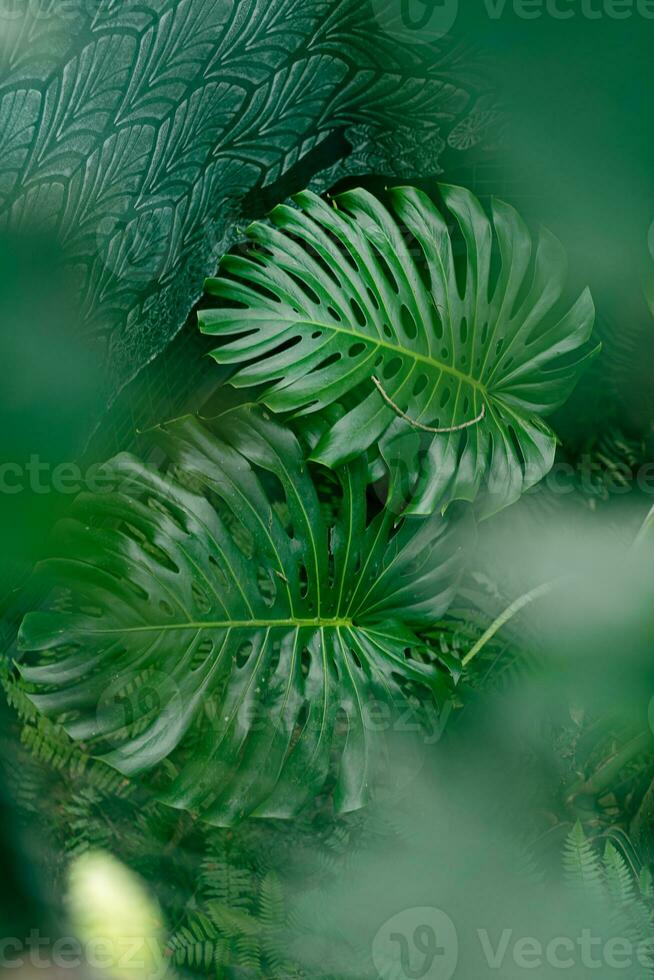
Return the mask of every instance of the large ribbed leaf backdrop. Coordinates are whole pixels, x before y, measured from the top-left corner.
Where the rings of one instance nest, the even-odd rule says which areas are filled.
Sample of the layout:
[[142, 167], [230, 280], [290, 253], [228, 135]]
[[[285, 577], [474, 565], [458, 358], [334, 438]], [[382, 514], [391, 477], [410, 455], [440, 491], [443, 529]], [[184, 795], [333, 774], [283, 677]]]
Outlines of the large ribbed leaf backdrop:
[[[9, 4], [3, 13], [0, 46], [0, 234], [51, 234], [70, 272], [71, 303], [87, 341], [98, 344], [109, 360], [104, 394], [108, 397], [166, 345], [183, 323], [222, 253], [236, 239], [239, 220], [255, 217], [312, 181], [321, 190], [349, 173], [428, 174], [440, 172], [439, 159], [449, 134], [476, 109], [479, 98], [488, 98], [477, 70], [469, 74], [452, 38], [431, 45], [394, 35], [383, 15], [384, 0], [125, 0]], [[483, 125], [472, 143], [486, 138]], [[469, 144], [453, 151], [463, 157]]]
[[[511, 503], [549, 471], [554, 460], [555, 436], [542, 420], [567, 398], [593, 350], [589, 344], [595, 310], [587, 289], [569, 310], [558, 305], [565, 287], [566, 263], [562, 245], [545, 230], [535, 244], [516, 210], [501, 201], [493, 201], [491, 221], [474, 194], [460, 187], [440, 185], [445, 209], [442, 213], [425, 193], [407, 186], [391, 191], [389, 208], [364, 189], [341, 193], [332, 204], [308, 191], [295, 197], [296, 207], [281, 204], [272, 212], [269, 223], [256, 222], [247, 230], [252, 246], [247, 255], [228, 254], [221, 262], [220, 276], [207, 282], [207, 291], [221, 302], [218, 308], [200, 311], [200, 329], [224, 341], [212, 354], [218, 362], [237, 367], [229, 383], [238, 387], [266, 385], [262, 400], [271, 410], [307, 415], [341, 402], [346, 409], [315, 446], [312, 458], [335, 468], [378, 446], [392, 469], [402, 469], [411, 490], [408, 511], [426, 515], [456, 499], [475, 500], [481, 493], [480, 512], [487, 515]], [[465, 260], [458, 269], [449, 219], [458, 225]], [[429, 435], [425, 446], [424, 427], [444, 428], [472, 423], [462, 430]]]

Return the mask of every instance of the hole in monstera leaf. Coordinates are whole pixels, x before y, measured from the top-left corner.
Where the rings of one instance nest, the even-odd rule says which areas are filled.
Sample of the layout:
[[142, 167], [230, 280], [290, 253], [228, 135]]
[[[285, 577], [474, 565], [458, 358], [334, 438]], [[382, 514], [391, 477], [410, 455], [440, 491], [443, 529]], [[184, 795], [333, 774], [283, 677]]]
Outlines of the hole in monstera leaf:
[[322, 337], [323, 333], [321, 330], [315, 330], [311, 335], [311, 339], [316, 340]]
[[[82, 648], [81, 644], [76, 642], [67, 642], [53, 647], [51, 651], [42, 651], [40, 654], [41, 661], [47, 661], [54, 651], [58, 657], [64, 657], [78, 653]], [[120, 655], [118, 651], [117, 655]]]
[[239, 647], [235, 655], [235, 663], [239, 669], [243, 668], [249, 659], [253, 651], [253, 644], [249, 641], [244, 641]]
[[331, 318], [335, 320], [340, 323], [343, 322], [340, 313], [332, 306], [328, 306], [327, 310]]
[[[142, 600], [149, 600], [149, 593], [142, 587], [132, 580], [125, 578], [120, 578], [121, 587], [130, 591], [138, 598]], [[178, 570], [176, 565], [173, 565], [172, 571], [177, 572]]]
[[320, 298], [313, 288], [304, 280], [299, 276], [293, 273], [288, 273], [291, 279], [299, 286], [302, 291], [315, 306], [320, 305]]
[[143, 551], [153, 560], [174, 574], [178, 574], [180, 570], [178, 566], [168, 554], [161, 548], [140, 536], [128, 535], [133, 538], [137, 537], [141, 544]]
[[165, 551], [157, 546], [147, 542], [143, 547], [150, 557], [156, 560], [159, 564], [175, 574], [179, 574], [180, 570], [179, 566], [176, 563]]
[[210, 554], [208, 560], [212, 567], [212, 574], [220, 588], [224, 590], [228, 589], [229, 585], [227, 577], [215, 555]]
[[514, 453], [524, 475], [526, 468], [526, 461], [520, 441], [513, 425], [508, 425], [508, 431]]
[[308, 676], [310, 670], [311, 664], [311, 655], [309, 649], [304, 646], [301, 652], [300, 663], [302, 676], [305, 678]]
[[210, 612], [212, 607], [211, 603], [206, 592], [197, 582], [193, 582], [191, 588], [192, 597], [195, 605], [201, 614], [206, 614]]
[[272, 573], [267, 569], [262, 566], [258, 566], [257, 571], [257, 588], [265, 604], [269, 607], [273, 607], [277, 594], [277, 588]]
[[362, 669], [362, 663], [355, 648], [350, 646], [349, 650], [350, 654], [356, 665], [360, 669]]
[[48, 607], [51, 611], [62, 612], [72, 612], [74, 605], [72, 591], [67, 588], [57, 587], [52, 590], [49, 599]]
[[312, 374], [327, 368], [341, 360], [342, 356], [341, 352], [335, 352], [323, 360], [314, 367], [313, 367], [309, 373]]
[[252, 534], [235, 514], [225, 505], [223, 500], [215, 494], [211, 493], [209, 496], [210, 501], [219, 515], [232, 541], [238, 550], [243, 554], [246, 559], [251, 560], [255, 553], [255, 546], [254, 539]]
[[161, 599], [159, 602], [159, 607], [160, 611], [164, 613], [167, 616], [173, 616], [173, 608], [171, 604], [167, 600]]
[[348, 351], [348, 357], [356, 357], [360, 354], [366, 350], [366, 345], [361, 342], [357, 342], [350, 347]]
[[450, 235], [452, 243], [452, 250], [454, 269], [457, 291], [459, 297], [465, 297], [467, 286], [468, 264], [468, 255], [467, 246], [462, 232], [458, 224], [450, 225]]
[[417, 396], [424, 390], [428, 383], [428, 379], [426, 375], [420, 375], [413, 387], [413, 396]]
[[401, 322], [404, 330], [408, 338], [412, 340], [417, 336], [418, 330], [415, 320], [411, 312], [406, 305], [403, 304], [401, 308]]
[[441, 408], [444, 408], [448, 403], [451, 397], [452, 391], [449, 387], [446, 387], [441, 395], [439, 402]]
[[375, 254], [381, 270], [385, 279], [392, 290], [397, 295], [399, 295], [400, 289], [397, 279], [386, 257], [379, 252], [379, 250], [375, 249]]
[[333, 550], [333, 540], [334, 530], [332, 527], [329, 532], [329, 544], [327, 560], [328, 558], [328, 572], [327, 576], [328, 582], [328, 586], [330, 589], [334, 586], [336, 578], [336, 573], [335, 558]]
[[367, 292], [370, 300], [375, 310], [379, 311], [380, 308], [376, 293], [369, 287], [367, 287]]
[[296, 723], [294, 735], [295, 735], [295, 741], [304, 728], [308, 720], [310, 707], [309, 702], [305, 700], [302, 705], [298, 713]]
[[334, 764], [341, 757], [347, 741], [348, 732], [351, 730], [350, 717], [353, 711], [353, 704], [348, 700], [339, 706], [334, 716], [334, 736], [332, 760]]
[[194, 671], [198, 670], [205, 665], [207, 660], [212, 654], [214, 647], [213, 641], [208, 638], [204, 638], [198, 645], [193, 654], [190, 671]]
[[269, 665], [269, 669], [271, 674], [276, 670], [280, 662], [281, 650], [281, 644], [279, 640], [275, 640], [272, 645]]
[[365, 327], [367, 322], [366, 317], [361, 307], [356, 299], [352, 298], [350, 301], [350, 303], [357, 325], [361, 327]]
[[169, 521], [181, 532], [187, 533], [187, 528], [181, 519], [171, 507], [165, 504], [158, 498], [151, 496], [147, 498], [147, 506]]
[[390, 541], [397, 536], [405, 525], [405, 518], [401, 518], [395, 522], [389, 530], [388, 539]]
[[504, 344], [504, 337], [500, 337], [502, 338], [499, 338], [496, 344], [496, 357], [499, 357], [502, 351]]
[[329, 656], [326, 658], [327, 664], [327, 669], [332, 679], [337, 682], [341, 680], [341, 671], [338, 663], [334, 656]]
[[385, 322], [384, 321], [383, 328], [383, 332], [386, 337], [390, 339], [394, 338], [393, 337], [393, 332], [389, 324]]
[[306, 599], [308, 591], [308, 578], [307, 569], [303, 562], [298, 564], [298, 575], [300, 598]]
[[263, 469], [257, 469], [257, 475], [266, 492], [266, 497], [271, 503], [276, 514], [285, 526], [288, 520], [288, 508], [286, 502], [286, 492], [283, 484], [279, 477], [275, 474]]
[[[333, 264], [329, 259], [323, 256], [306, 238], [302, 238], [302, 247], [322, 272], [329, 280], [333, 280], [336, 274]], [[326, 235], [338, 248], [339, 239], [327, 230]], [[345, 253], [341, 252], [341, 257], [353, 268], [353, 264], [350, 256]]]
[[389, 380], [398, 374], [402, 367], [402, 360], [398, 357], [394, 357], [384, 366], [383, 373], [384, 379]]
[[432, 298], [431, 303], [434, 311], [434, 315], [432, 318], [432, 328], [435, 336], [438, 340], [442, 339], [444, 331], [443, 328], [443, 311]]
[[441, 351], [441, 356], [443, 360], [447, 361], [449, 358], [449, 350], [447, 347], [443, 347]]
[[282, 298], [271, 288], [268, 288], [257, 282], [255, 289], [264, 298], [270, 300], [280, 306], [282, 302]]

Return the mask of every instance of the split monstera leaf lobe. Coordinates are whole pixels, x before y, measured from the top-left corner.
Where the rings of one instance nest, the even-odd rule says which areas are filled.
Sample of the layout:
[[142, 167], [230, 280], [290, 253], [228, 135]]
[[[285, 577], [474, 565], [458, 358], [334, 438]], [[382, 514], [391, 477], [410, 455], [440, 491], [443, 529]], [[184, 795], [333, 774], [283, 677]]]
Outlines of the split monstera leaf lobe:
[[[366, 452], [381, 458], [408, 488], [407, 511], [426, 515], [459, 499], [477, 502], [479, 515], [486, 516], [507, 506], [550, 471], [554, 458], [556, 437], [542, 419], [566, 401], [585, 362], [598, 350], [590, 344], [595, 309], [587, 289], [565, 314], [558, 311], [567, 273], [563, 246], [543, 229], [536, 243], [514, 208], [494, 200], [491, 221], [475, 196], [461, 187], [439, 186], [465, 258], [465, 269], [457, 268], [457, 237], [426, 193], [407, 186], [390, 191], [388, 208], [366, 190], [347, 191], [330, 204], [309, 191], [295, 196], [296, 207], [281, 205], [271, 213], [269, 222], [256, 222], [248, 228], [249, 252], [224, 256], [218, 278], [207, 280], [207, 291], [221, 301], [219, 307], [199, 312], [200, 328], [223, 341], [212, 354], [218, 363], [235, 366], [229, 382], [236, 387], [265, 386], [261, 399], [272, 411], [308, 415], [338, 403], [345, 409], [316, 445], [312, 458], [335, 468]], [[462, 427], [455, 431], [428, 435], [420, 427]]]
[[[457, 515], [397, 519], [386, 509], [367, 515], [365, 461], [352, 462], [333, 475], [321, 467], [308, 467], [295, 436], [251, 406], [226, 413], [214, 427], [189, 417], [155, 429], [154, 439], [166, 462], [153, 467], [128, 454], [110, 462], [111, 492], [82, 495], [61, 530], [62, 557], [46, 561], [35, 571], [45, 593], [65, 591], [65, 598], [24, 618], [18, 645], [27, 653], [19, 669], [37, 707], [63, 723], [69, 733], [126, 775], [150, 775], [168, 803], [225, 825], [248, 815], [286, 817], [296, 813], [323, 788], [335, 753], [339, 754], [334, 800], [341, 811], [360, 807], [369, 798], [376, 766], [382, 761], [387, 731], [367, 714], [371, 703], [397, 711], [414, 704], [440, 709], [451, 693], [449, 674], [419, 634], [447, 609], [456, 587], [472, 529], [469, 508]], [[321, 472], [339, 488], [336, 511], [316, 475]]]

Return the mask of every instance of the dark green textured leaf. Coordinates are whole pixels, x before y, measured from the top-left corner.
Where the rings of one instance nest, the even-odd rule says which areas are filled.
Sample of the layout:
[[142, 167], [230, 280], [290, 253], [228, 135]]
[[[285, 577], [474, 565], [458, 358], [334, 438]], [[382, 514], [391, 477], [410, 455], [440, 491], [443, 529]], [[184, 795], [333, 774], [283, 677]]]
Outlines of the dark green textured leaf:
[[[13, 234], [36, 227], [55, 236], [78, 287], [74, 300], [86, 335], [101, 343], [109, 358], [106, 398], [169, 343], [199, 296], [202, 278], [214, 271], [219, 257], [238, 236], [237, 226], [311, 181], [320, 190], [347, 174], [370, 171], [369, 145], [379, 146], [373, 167], [379, 173], [434, 173], [449, 130], [472, 108], [474, 95], [454, 43], [445, 39], [436, 47], [397, 38], [367, 0], [99, 0], [89, 3], [24, 3], [7, 15], [0, 45], [0, 228]], [[407, 153], [400, 163], [398, 145]]]
[[[475, 500], [482, 491], [481, 513], [492, 513], [512, 502], [547, 473], [554, 460], [555, 437], [541, 419], [565, 401], [589, 356], [594, 307], [587, 290], [566, 314], [556, 308], [564, 287], [566, 264], [562, 247], [550, 233], [542, 231], [535, 247], [522, 220], [510, 206], [495, 200], [491, 222], [473, 193], [458, 187], [441, 186], [442, 196], [462, 235], [466, 258], [464, 287], [458, 284], [452, 234], [443, 215], [424, 193], [408, 186], [394, 189], [390, 196], [392, 213], [367, 191], [357, 190], [338, 196], [335, 207], [308, 191], [296, 197], [297, 209], [283, 205], [272, 211], [270, 223], [254, 223], [247, 232], [254, 246], [246, 256], [229, 254], [221, 262], [221, 276], [206, 283], [209, 292], [223, 301], [220, 308], [200, 312], [201, 330], [228, 341], [213, 352], [218, 363], [238, 366], [230, 382], [237, 387], [267, 384], [262, 400], [272, 410], [308, 415], [343, 400], [348, 410], [321, 438], [311, 458], [336, 468], [379, 443], [382, 454], [393, 470], [400, 466], [414, 490], [408, 510], [425, 515], [455, 499]], [[421, 426], [446, 428], [470, 423], [467, 429], [423, 437]], [[387, 399], [373, 381], [377, 376]]]
[[388, 510], [367, 518], [363, 461], [341, 469], [339, 513], [332, 519], [294, 436], [253, 409], [240, 409], [223, 415], [216, 434], [192, 417], [163, 426], [155, 437], [173, 467], [164, 473], [124, 454], [110, 463], [113, 491], [79, 497], [74, 518], [61, 526], [63, 557], [42, 563], [36, 574], [47, 587], [70, 590], [66, 605], [26, 615], [18, 642], [37, 659], [21, 667], [24, 680], [36, 686], [32, 698], [39, 709], [63, 722], [71, 737], [91, 743], [94, 752], [127, 775], [151, 772], [167, 781], [166, 802], [201, 813], [210, 821], [227, 824], [245, 815], [290, 816], [323, 787], [334, 751], [340, 752], [335, 800], [342, 811], [357, 808], [368, 799], [394, 713], [416, 703], [415, 720], [430, 718], [448, 696], [448, 674], [418, 635], [447, 609], [459, 576], [470, 526], [467, 517], [396, 520]]

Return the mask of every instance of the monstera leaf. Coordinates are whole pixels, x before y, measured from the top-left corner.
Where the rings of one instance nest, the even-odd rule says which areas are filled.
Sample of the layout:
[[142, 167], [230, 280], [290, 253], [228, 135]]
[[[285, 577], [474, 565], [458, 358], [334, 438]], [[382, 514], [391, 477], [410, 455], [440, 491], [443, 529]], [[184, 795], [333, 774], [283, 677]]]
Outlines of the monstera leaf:
[[[508, 205], [495, 200], [491, 223], [475, 196], [460, 187], [441, 186], [441, 195], [459, 230], [458, 240], [429, 196], [414, 188], [397, 188], [389, 193], [392, 213], [367, 191], [357, 189], [338, 196], [333, 206], [309, 191], [295, 197], [298, 208], [282, 205], [272, 212], [269, 223], [254, 223], [247, 232], [253, 244], [247, 255], [228, 254], [221, 263], [221, 277], [207, 281], [208, 292], [222, 300], [221, 307], [200, 312], [201, 329], [226, 341], [212, 353], [219, 363], [239, 366], [230, 383], [238, 387], [265, 384], [263, 400], [270, 410], [309, 414], [341, 402], [345, 411], [320, 439], [311, 458], [336, 468], [379, 443], [383, 458], [395, 469], [401, 467], [412, 489], [409, 511], [425, 514], [456, 499], [474, 500], [483, 491], [480, 511], [487, 515], [506, 506], [547, 473], [553, 462], [556, 438], [540, 417], [556, 409], [570, 393], [589, 350], [595, 308], [587, 290], [564, 316], [554, 311], [564, 286], [565, 258], [560, 243], [544, 230], [535, 247], [519, 215]], [[456, 262], [457, 243], [465, 254], [465, 263]]]
[[36, 707], [63, 723], [69, 733], [126, 775], [147, 774], [169, 804], [201, 813], [208, 820], [225, 825], [248, 814], [286, 816], [296, 813], [325, 783], [331, 760], [340, 755], [334, 799], [343, 811], [359, 807], [367, 798], [395, 713], [415, 706], [416, 721], [429, 720], [448, 697], [450, 676], [418, 634], [448, 607], [461, 567], [469, 525], [467, 516], [396, 519], [386, 510], [367, 516], [364, 461], [347, 466], [335, 477], [321, 466], [310, 472], [295, 437], [251, 407], [224, 413], [214, 431], [192, 418], [170, 423], [155, 433], [157, 450], [167, 461], [155, 468], [129, 455], [118, 456], [107, 468], [108, 491], [79, 497], [75, 516], [61, 525], [62, 557], [46, 561], [37, 570], [49, 607], [26, 615], [19, 636], [20, 649], [31, 652], [20, 668]]

